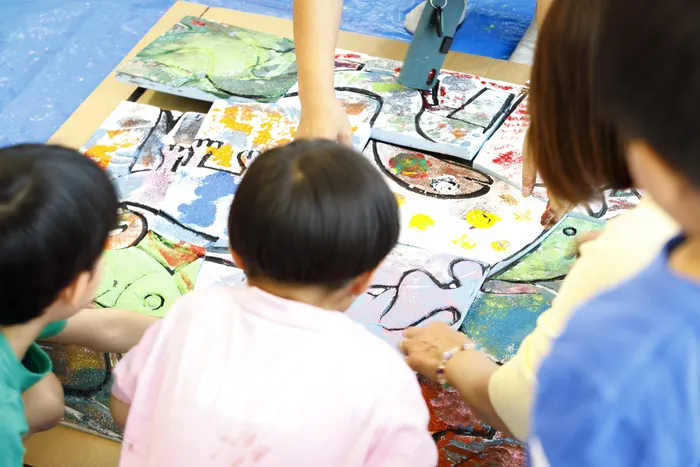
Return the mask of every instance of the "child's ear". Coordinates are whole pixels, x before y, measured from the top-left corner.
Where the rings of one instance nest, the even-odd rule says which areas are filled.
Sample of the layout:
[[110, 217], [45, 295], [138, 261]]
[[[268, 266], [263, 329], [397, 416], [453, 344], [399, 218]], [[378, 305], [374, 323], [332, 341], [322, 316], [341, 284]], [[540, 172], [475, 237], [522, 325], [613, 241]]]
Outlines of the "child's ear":
[[351, 287], [351, 291], [352, 295], [357, 296], [361, 295], [368, 289], [372, 282], [375, 274], [376, 270], [371, 270], [359, 276], [352, 282]]
[[241, 257], [237, 252], [232, 249], [230, 249], [230, 253], [235, 264], [238, 268], [242, 269], [245, 274], [247, 274], [246, 268], [243, 262]]
[[86, 271], [79, 273], [76, 277], [59, 295], [58, 299], [64, 303], [64, 304], [74, 308], [83, 307], [84, 298], [92, 281], [92, 272]]

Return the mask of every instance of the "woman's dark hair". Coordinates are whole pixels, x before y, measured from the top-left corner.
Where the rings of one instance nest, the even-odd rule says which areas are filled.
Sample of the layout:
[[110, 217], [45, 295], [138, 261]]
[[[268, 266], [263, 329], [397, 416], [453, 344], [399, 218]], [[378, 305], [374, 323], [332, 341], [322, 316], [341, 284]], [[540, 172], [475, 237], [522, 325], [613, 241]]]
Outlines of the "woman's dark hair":
[[115, 191], [105, 173], [93, 162], [76, 151], [56, 146], [23, 145], [0, 149], [0, 325], [22, 324], [38, 317], [81, 272], [91, 271], [102, 254], [108, 235], [116, 224], [117, 202]]
[[604, 188], [624, 189], [632, 186], [624, 155], [624, 147], [615, 129], [601, 118], [594, 97], [598, 79], [593, 67], [598, 31], [603, 5], [608, 0], [555, 0], [552, 5], [540, 30], [532, 72], [529, 105], [531, 120], [528, 137], [530, 156], [547, 188], [555, 198], [575, 204], [591, 200]]
[[694, 186], [700, 187], [700, 130], [698, 126], [698, 110], [700, 106], [700, 2], [696, 0], [665, 0], [657, 3], [647, 0], [605, 0], [605, 20], [601, 23], [595, 70], [599, 84], [596, 98], [606, 115], [620, 130], [627, 139], [643, 139], [675, 170], [681, 174]]
[[344, 286], [350, 280], [377, 267], [397, 243], [399, 232], [398, 206], [395, 198], [377, 168], [359, 153], [333, 142], [317, 140], [295, 142], [269, 151], [259, 156], [247, 171], [237, 191], [230, 211], [228, 227], [231, 248], [242, 258], [249, 278], [263, 277], [287, 284], [318, 285], [334, 289]]

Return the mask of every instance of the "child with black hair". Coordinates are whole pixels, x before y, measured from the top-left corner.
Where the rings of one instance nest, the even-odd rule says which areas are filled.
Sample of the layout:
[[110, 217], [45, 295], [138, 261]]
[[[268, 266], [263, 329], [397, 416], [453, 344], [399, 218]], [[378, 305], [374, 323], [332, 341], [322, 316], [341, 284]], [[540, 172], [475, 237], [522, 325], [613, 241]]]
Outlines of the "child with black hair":
[[248, 286], [214, 288], [190, 294], [177, 302], [166, 318], [148, 330], [142, 341], [116, 366], [111, 407], [115, 422], [126, 426], [121, 461], [122, 466], [318, 466], [435, 467], [437, 460], [436, 447], [427, 429], [429, 416], [416, 377], [396, 351], [342, 313], [366, 290], [377, 267], [394, 247], [399, 235], [398, 207], [395, 199], [378, 170], [358, 153], [330, 141], [300, 141], [264, 153], [249, 167], [232, 203], [228, 226], [232, 258], [247, 273]]
[[152, 319], [119, 310], [83, 310], [90, 305], [99, 280], [100, 258], [109, 233], [115, 226], [117, 207], [116, 194], [105, 173], [94, 163], [75, 151], [55, 146], [27, 145], [0, 149], [0, 435], [0, 466], [21, 466], [24, 453], [22, 439], [32, 431], [49, 428], [63, 416], [64, 404], [61, 386], [51, 371], [52, 366], [48, 355], [34, 342], [39, 338], [56, 342], [93, 345], [112, 351], [122, 351], [139, 339]]
[[592, 74], [596, 76], [596, 101], [605, 118], [619, 130], [626, 143], [627, 160], [634, 184], [643, 189], [679, 224], [683, 234], [669, 241], [647, 268], [626, 283], [590, 301], [578, 310], [540, 369], [530, 457], [534, 466], [630, 466], [700, 466], [700, 161], [700, 132], [697, 127], [700, 98], [700, 3], [696, 0], [606, 0], [597, 30]]

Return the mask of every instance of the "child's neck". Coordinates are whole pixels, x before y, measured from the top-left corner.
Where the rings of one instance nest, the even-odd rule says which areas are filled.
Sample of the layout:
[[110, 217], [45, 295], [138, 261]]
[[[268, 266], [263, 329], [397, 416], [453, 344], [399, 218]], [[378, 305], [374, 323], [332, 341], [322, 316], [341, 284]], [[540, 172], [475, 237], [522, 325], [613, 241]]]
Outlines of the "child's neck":
[[36, 340], [43, 330], [50, 322], [43, 315], [26, 323], [22, 324], [6, 326], [0, 326], [0, 331], [5, 337], [18, 359], [22, 360], [31, 344]]
[[292, 285], [280, 283], [266, 279], [252, 279], [248, 278], [248, 285], [254, 287], [281, 298], [307, 304], [331, 311], [337, 311], [344, 312], [352, 303], [355, 298], [351, 296], [344, 290], [330, 291], [326, 288], [315, 286], [306, 286]]
[[669, 259], [669, 267], [674, 271], [683, 276], [700, 281], [700, 237], [696, 236], [688, 236], [682, 243], [671, 252]]

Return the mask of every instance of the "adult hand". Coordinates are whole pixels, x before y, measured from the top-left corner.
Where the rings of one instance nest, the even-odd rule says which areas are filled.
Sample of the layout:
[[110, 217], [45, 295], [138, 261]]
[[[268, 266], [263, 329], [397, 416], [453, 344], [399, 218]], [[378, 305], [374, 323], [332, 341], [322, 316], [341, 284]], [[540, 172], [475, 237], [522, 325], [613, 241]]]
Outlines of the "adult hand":
[[[534, 191], [537, 181], [537, 169], [531, 154], [531, 150], [529, 144], [529, 132], [522, 147], [522, 193], [524, 197], [530, 196]], [[557, 223], [564, 215], [573, 210], [576, 206], [569, 203], [561, 201], [553, 197], [548, 191], [547, 194], [549, 200], [544, 213], [541, 218], [541, 224], [545, 227], [550, 227]]]
[[334, 98], [327, 101], [310, 105], [304, 106], [302, 110], [300, 122], [296, 134], [296, 139], [313, 139], [318, 138], [332, 140], [348, 146], [352, 146], [353, 140], [353, 135], [352, 128], [348, 119], [346, 112], [336, 99]]
[[437, 369], [443, 359], [443, 353], [458, 347], [462, 347], [471, 340], [462, 333], [456, 331], [446, 324], [441, 322], [435, 322], [421, 328], [409, 328], [403, 331], [404, 338], [399, 345], [401, 350], [406, 356], [406, 361], [412, 369], [431, 379], [436, 379]]

